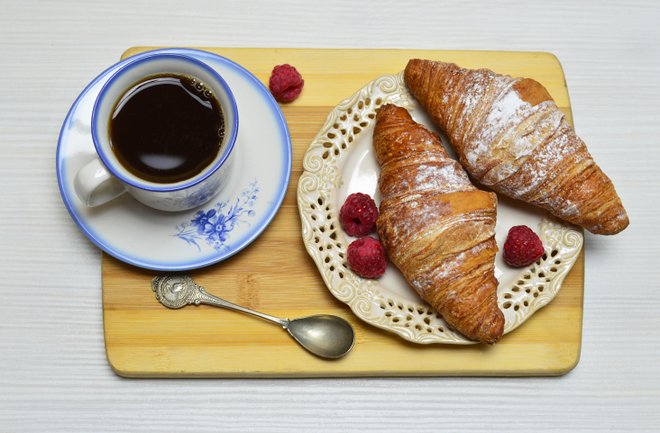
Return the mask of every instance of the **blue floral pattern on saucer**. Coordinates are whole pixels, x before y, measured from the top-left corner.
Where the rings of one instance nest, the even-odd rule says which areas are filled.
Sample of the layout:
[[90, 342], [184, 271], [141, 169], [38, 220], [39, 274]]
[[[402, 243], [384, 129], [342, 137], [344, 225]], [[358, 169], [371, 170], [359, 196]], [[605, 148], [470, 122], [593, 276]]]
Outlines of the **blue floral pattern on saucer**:
[[242, 191], [231, 206], [229, 200], [216, 203], [215, 207], [207, 211], [203, 210], [198, 211], [190, 221], [180, 224], [176, 227], [177, 233], [173, 235], [194, 246], [201, 252], [202, 248], [198, 242], [204, 241], [215, 250], [226, 248], [231, 232], [241, 223], [250, 224], [245, 218], [255, 216], [253, 208], [260, 190], [256, 178], [248, 187]]

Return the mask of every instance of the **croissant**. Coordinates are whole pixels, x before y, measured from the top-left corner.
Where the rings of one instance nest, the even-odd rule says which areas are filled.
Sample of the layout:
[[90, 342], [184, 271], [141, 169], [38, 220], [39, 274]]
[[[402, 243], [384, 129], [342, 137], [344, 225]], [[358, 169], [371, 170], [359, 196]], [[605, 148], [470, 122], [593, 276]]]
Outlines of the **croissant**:
[[413, 121], [406, 109], [389, 104], [381, 107], [377, 113], [373, 139], [376, 155], [381, 168], [379, 179], [379, 189], [382, 196], [377, 223], [377, 231], [391, 261], [402, 273], [407, 281], [425, 301], [438, 311], [449, 325], [470, 339], [494, 344], [503, 334], [504, 317], [497, 304], [497, 281], [494, 275], [494, 259], [498, 248], [494, 239], [497, 199], [495, 194], [478, 190], [470, 182], [467, 175], [458, 162], [448, 157], [438, 136]]
[[505, 76], [486, 69], [473, 70], [462, 68], [454, 64], [427, 60], [414, 59], [409, 61], [404, 73], [405, 83], [415, 97], [426, 109], [435, 124], [445, 132], [468, 173], [479, 182], [495, 191], [540, 207], [559, 218], [583, 227], [595, 234], [615, 234], [626, 228], [629, 223], [628, 217], [611, 181], [593, 160], [585, 144], [577, 135], [544, 87], [533, 79]]

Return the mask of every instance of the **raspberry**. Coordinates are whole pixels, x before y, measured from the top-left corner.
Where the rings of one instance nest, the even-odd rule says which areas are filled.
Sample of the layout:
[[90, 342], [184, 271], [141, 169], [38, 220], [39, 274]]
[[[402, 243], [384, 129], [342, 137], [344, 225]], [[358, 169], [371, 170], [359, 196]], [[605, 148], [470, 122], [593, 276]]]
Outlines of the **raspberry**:
[[345, 232], [351, 236], [358, 237], [366, 235], [374, 230], [378, 216], [378, 209], [374, 201], [369, 195], [361, 193], [354, 193], [349, 195], [340, 210], [340, 222]]
[[513, 267], [522, 267], [527, 266], [539, 259], [544, 254], [544, 247], [539, 237], [527, 226], [522, 225], [512, 227], [509, 231], [504, 247], [504, 261], [509, 265]]
[[379, 240], [369, 237], [364, 237], [354, 241], [349, 245], [347, 257], [349, 265], [354, 272], [360, 276], [366, 278], [377, 278], [383, 275], [387, 266], [387, 261], [384, 248]]
[[301, 75], [296, 69], [296, 68], [288, 64], [284, 64], [275, 66], [271, 74], [269, 81], [269, 88], [272, 94], [278, 102], [290, 102], [296, 99], [303, 89], [304, 81]]

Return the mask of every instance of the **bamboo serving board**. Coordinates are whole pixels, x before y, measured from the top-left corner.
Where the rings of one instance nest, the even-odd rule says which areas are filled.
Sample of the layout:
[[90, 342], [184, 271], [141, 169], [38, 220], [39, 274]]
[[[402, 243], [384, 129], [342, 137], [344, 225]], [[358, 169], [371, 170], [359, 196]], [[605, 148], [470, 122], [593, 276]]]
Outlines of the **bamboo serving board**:
[[[578, 363], [581, 343], [584, 263], [582, 252], [553, 302], [538, 312], [522, 326], [492, 346], [417, 345], [364, 323], [353, 316], [349, 308], [330, 294], [302, 243], [296, 193], [303, 155], [331, 109], [341, 100], [380, 75], [395, 73], [403, 69], [409, 58], [417, 57], [452, 61], [466, 67], [487, 67], [501, 73], [534, 78], [544, 84], [568, 118], [572, 122], [569, 98], [561, 65], [553, 54], [525, 52], [383, 50], [203, 48], [239, 62], [266, 84], [274, 64], [289, 63], [295, 65], [305, 78], [305, 89], [297, 101], [281, 106], [291, 132], [293, 147], [293, 166], [290, 184], [280, 211], [266, 231], [249, 247], [224, 262], [190, 273], [195, 280], [209, 291], [233, 302], [277, 316], [295, 318], [317, 313], [335, 314], [350, 321], [356, 332], [356, 346], [347, 357], [334, 361], [321, 360], [308, 353], [293, 342], [286, 332], [272, 324], [237, 313], [206, 306], [169, 310], [158, 304], [150, 287], [154, 273], [127, 265], [105, 254], [102, 259], [104, 331], [107, 357], [116, 374], [132, 377], [276, 377], [493, 375], [506, 376], [560, 375], [570, 371]], [[127, 50], [124, 57], [149, 49], [140, 47]]]

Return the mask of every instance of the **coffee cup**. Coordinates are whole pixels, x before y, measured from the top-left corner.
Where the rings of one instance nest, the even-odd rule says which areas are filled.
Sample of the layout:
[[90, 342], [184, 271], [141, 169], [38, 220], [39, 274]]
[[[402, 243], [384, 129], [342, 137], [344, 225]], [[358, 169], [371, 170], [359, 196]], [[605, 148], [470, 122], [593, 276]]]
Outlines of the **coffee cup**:
[[230, 173], [238, 129], [238, 112], [234, 97], [226, 82], [213, 68], [194, 58], [180, 54], [160, 53], [145, 56], [125, 64], [111, 76], [102, 88], [93, 106], [91, 131], [97, 156], [78, 171], [74, 179], [74, 188], [79, 198], [89, 207], [101, 206], [126, 192], [146, 206], [165, 211], [182, 211], [202, 205], [216, 195], [227, 182]]

